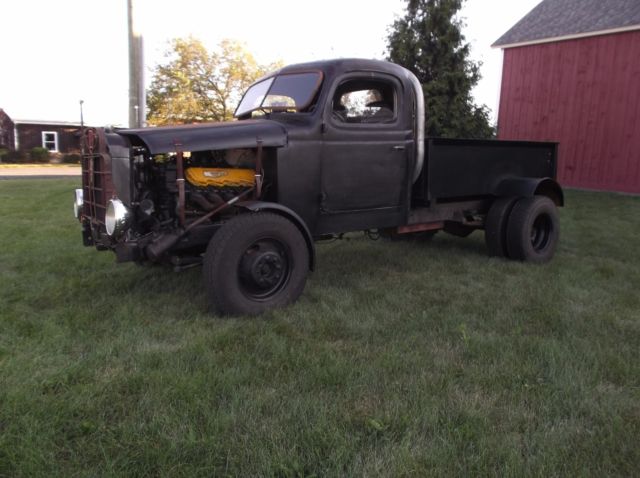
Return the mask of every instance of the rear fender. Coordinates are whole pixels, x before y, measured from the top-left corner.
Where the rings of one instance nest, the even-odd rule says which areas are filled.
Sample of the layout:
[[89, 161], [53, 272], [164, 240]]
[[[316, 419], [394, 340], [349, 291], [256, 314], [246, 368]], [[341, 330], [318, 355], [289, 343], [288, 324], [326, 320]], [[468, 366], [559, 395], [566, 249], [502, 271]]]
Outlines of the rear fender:
[[540, 195], [548, 197], [558, 206], [564, 206], [564, 195], [561, 187], [553, 178], [512, 178], [502, 180], [494, 190], [494, 195], [500, 197], [514, 196], [531, 197], [535, 195]]
[[315, 268], [316, 257], [315, 259], [315, 247], [312, 235], [304, 221], [299, 215], [292, 210], [280, 204], [276, 203], [261, 201], [243, 201], [235, 204], [234, 206], [240, 208], [253, 212], [268, 211], [284, 217], [291, 221], [300, 231], [304, 238], [309, 252], [309, 269], [313, 271]]

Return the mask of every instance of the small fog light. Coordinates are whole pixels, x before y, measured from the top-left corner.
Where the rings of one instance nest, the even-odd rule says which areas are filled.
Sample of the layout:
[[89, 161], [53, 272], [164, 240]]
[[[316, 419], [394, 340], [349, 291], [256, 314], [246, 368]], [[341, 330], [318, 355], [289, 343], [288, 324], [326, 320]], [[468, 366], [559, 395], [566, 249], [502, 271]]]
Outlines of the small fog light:
[[125, 231], [129, 224], [131, 216], [127, 207], [118, 199], [111, 199], [108, 204], [105, 217], [105, 221], [106, 231], [109, 236], [116, 237], [120, 235]]

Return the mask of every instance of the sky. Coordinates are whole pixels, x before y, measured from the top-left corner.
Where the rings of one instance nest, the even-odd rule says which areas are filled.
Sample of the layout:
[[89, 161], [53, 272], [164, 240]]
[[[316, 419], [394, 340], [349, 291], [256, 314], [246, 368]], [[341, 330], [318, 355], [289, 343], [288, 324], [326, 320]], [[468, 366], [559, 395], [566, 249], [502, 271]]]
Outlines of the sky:
[[[85, 123], [93, 125], [128, 125], [128, 61], [126, 0], [0, 0], [0, 46], [0, 106], [14, 119], [79, 122], [80, 113], [79, 101], [83, 100]], [[160, 63], [171, 39], [193, 35], [212, 50], [224, 37], [242, 41], [261, 64], [281, 60], [286, 64], [331, 58], [354, 57], [384, 59], [387, 31], [395, 19], [402, 15], [406, 0], [325, 0], [321, 2], [302, 0], [235, 0], [221, 2], [212, 0], [135, 0], [137, 27], [144, 37], [145, 75], [149, 85], [154, 66]], [[502, 51], [490, 48], [491, 44], [538, 4], [541, 0], [467, 0], [461, 14], [465, 22], [464, 34], [472, 47], [471, 59], [482, 62], [481, 74], [483, 78], [474, 91], [475, 102], [487, 105], [495, 115], [498, 104], [502, 58]]]

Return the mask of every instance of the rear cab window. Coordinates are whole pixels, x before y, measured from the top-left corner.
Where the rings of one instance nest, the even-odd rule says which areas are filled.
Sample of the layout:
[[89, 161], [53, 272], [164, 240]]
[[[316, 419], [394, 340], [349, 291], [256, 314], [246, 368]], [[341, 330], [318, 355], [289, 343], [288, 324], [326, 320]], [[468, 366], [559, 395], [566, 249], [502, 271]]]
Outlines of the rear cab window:
[[349, 79], [340, 84], [333, 96], [331, 106], [332, 119], [337, 123], [360, 124], [392, 123], [397, 119], [397, 96], [393, 82], [376, 79]]

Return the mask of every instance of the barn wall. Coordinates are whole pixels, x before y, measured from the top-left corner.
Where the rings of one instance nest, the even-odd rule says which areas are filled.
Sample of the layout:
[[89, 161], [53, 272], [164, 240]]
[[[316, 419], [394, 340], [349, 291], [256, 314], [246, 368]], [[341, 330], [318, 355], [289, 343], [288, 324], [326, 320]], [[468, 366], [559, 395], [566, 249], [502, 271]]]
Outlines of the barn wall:
[[640, 193], [640, 30], [639, 31], [514, 48], [505, 50], [497, 136], [501, 139], [518, 139], [560, 142], [558, 175], [562, 184], [567, 186], [634, 193]]

